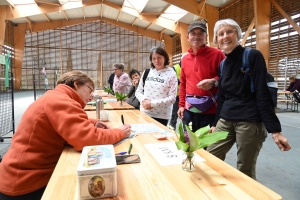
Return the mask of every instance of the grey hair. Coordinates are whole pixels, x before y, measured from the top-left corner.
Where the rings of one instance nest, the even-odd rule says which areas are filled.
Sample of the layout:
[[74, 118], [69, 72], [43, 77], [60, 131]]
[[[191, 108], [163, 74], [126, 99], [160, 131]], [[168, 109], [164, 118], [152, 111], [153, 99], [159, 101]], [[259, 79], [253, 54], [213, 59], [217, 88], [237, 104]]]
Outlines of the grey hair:
[[242, 37], [242, 31], [240, 27], [237, 22], [232, 19], [223, 19], [218, 21], [217, 21], [214, 27], [214, 36], [213, 40], [214, 44], [217, 44], [218, 31], [221, 25], [228, 25], [232, 26], [236, 29], [238, 38], [238, 42]]
[[112, 66], [115, 67], [123, 71], [124, 71], [125, 66], [124, 65], [123, 63], [116, 63]]

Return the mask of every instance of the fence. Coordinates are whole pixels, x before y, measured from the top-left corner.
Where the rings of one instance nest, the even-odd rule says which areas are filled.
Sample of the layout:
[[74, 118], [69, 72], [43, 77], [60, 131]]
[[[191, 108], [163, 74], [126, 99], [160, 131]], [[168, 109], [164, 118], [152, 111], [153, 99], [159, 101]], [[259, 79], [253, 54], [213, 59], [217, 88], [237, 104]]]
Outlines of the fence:
[[12, 138], [10, 137], [3, 137], [9, 133], [13, 132], [15, 132], [15, 128], [14, 121], [15, 121], [14, 116], [14, 84], [13, 73], [10, 73], [9, 82], [8, 88], [5, 84], [4, 71], [5, 71], [3, 66], [0, 71], [0, 122], [0, 140], [2, 143], [5, 138]]

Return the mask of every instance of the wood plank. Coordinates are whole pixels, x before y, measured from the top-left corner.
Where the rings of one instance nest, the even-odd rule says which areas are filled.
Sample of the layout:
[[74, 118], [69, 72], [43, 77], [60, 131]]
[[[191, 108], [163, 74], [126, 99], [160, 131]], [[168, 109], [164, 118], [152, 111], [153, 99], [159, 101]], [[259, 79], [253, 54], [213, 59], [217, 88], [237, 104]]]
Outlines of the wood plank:
[[[141, 163], [135, 164], [117, 165], [117, 179], [118, 195], [112, 199], [128, 199], [132, 200], [147, 199], [187, 199], [192, 200], [205, 199], [281, 199], [280, 195], [277, 194], [256, 181], [245, 175], [226, 163], [201, 149], [195, 152], [206, 160], [206, 162], [196, 163], [196, 170], [193, 172], [186, 172], [181, 169], [181, 165], [160, 166], [150, 152], [145, 148], [144, 144], [163, 142], [157, 140], [150, 134], [141, 134], [136, 137], [126, 141], [115, 147], [116, 152], [127, 150], [130, 143], [133, 145], [132, 154], [138, 153], [141, 158]], [[43, 200], [58, 199], [78, 199], [77, 174], [77, 167], [80, 157], [80, 152], [76, 152], [72, 147], [66, 146], [58, 162], [42, 198]], [[153, 123], [166, 130], [168, 128], [164, 126], [138, 110], [110, 110], [111, 120], [108, 124], [112, 127], [118, 127], [122, 124], [120, 115], [123, 114], [126, 123], [130, 124], [143, 123]], [[94, 111], [87, 111], [87, 115], [92, 118], [96, 117]], [[176, 138], [169, 138], [168, 142], [173, 142], [177, 140]]]
[[[122, 106], [121, 107], [120, 102], [106, 102], [108, 103], [104, 104], [104, 110], [131, 110], [135, 109], [134, 107], [125, 102], [124, 101]], [[84, 108], [84, 110], [89, 111], [94, 111], [96, 110], [96, 106], [92, 105], [86, 105]]]

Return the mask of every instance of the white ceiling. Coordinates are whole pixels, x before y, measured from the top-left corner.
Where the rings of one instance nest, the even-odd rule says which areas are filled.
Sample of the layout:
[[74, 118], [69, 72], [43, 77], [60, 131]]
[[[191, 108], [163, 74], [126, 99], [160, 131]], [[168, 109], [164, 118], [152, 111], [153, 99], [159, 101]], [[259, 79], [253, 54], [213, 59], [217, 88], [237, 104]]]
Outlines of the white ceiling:
[[[165, 1], [161, 0], [145, 0], [145, 5], [139, 15], [135, 3], [143, 0], [98, 0], [99, 4], [96, 0], [82, 0], [82, 4], [75, 6], [72, 8], [68, 7], [72, 2], [70, 1], [79, 1], [77, 0], [71, 0], [63, 6], [60, 6], [58, 0], [35, 0], [38, 5], [34, 4], [35, 7], [40, 6], [40, 8], [47, 6], [51, 12], [42, 13], [33, 11], [21, 16], [9, 19], [15, 24], [24, 23], [46, 22], [59, 20], [82, 19], [96, 17], [100, 17], [102, 12], [102, 17], [112, 20], [129, 24], [150, 30], [170, 35], [176, 34], [174, 25], [176, 21], [161, 17], [161, 13], [171, 6], [168, 2], [172, 2], [168, 0]], [[177, 21], [188, 24], [199, 18], [198, 16], [188, 12]], [[205, 3], [216, 7], [220, 7], [232, 0], [206, 0]], [[11, 5], [5, 0], [0, 0], [0, 5]], [[16, 7], [11, 9], [22, 9], [22, 5], [15, 5]], [[127, 8], [128, 4], [134, 6], [134, 8]], [[205, 0], [196, 0], [198, 2], [204, 2]], [[175, 0], [174, 2], [183, 1], [185, 0]], [[65, 11], [65, 15], [63, 12], [57, 12], [61, 10]], [[194, 0], [187, 1], [190, 2]]]

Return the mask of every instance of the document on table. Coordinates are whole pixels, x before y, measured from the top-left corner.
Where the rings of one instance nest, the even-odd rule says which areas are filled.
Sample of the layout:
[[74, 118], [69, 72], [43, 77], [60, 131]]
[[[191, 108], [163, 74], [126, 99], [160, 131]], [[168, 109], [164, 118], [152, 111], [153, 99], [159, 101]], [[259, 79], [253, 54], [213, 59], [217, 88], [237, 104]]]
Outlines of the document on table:
[[131, 128], [131, 131], [134, 132], [141, 134], [146, 133], [159, 133], [157, 132], [161, 133], [165, 131], [164, 130], [152, 123], [146, 123], [144, 124], [130, 124]]
[[[182, 151], [177, 149], [175, 142], [165, 142], [167, 143], [162, 143], [144, 144], [144, 145], [146, 148], [157, 161], [161, 166], [173, 165], [182, 164], [182, 157], [183, 153]], [[203, 162], [206, 160], [196, 154], [195, 155], [195, 162]]]

